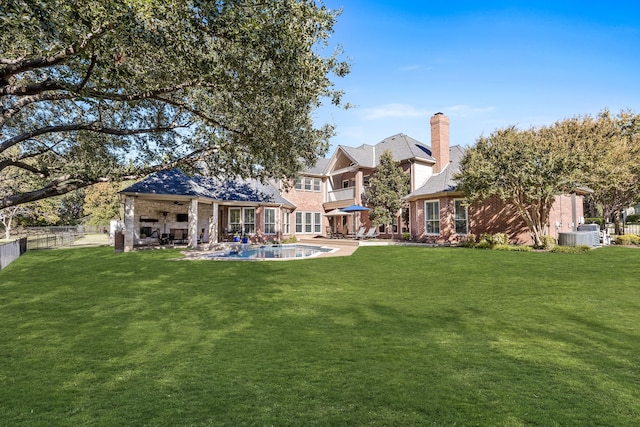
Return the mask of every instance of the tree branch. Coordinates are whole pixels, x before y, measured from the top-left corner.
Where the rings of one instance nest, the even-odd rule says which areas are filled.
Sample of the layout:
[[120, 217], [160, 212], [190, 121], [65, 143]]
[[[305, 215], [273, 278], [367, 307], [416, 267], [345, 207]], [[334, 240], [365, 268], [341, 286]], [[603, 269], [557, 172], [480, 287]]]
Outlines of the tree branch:
[[114, 28], [116, 24], [108, 23], [99, 28], [98, 30], [92, 33], [88, 33], [82, 40], [56, 52], [49, 56], [41, 56], [33, 58], [24, 58], [16, 60], [3, 59], [0, 63], [7, 66], [0, 68], [0, 81], [7, 81], [10, 77], [20, 73], [40, 68], [44, 68], [56, 65], [62, 63], [71, 57], [75, 56], [87, 47], [89, 43], [103, 35], [109, 30]]
[[81, 130], [119, 136], [125, 136], [149, 133], [158, 133], [173, 130], [184, 126], [173, 124], [169, 126], [143, 129], [120, 129], [103, 127], [94, 123], [81, 123], [79, 124], [53, 126], [49, 126], [37, 129], [30, 132], [26, 132], [6, 140], [0, 144], [0, 154], [18, 143], [46, 134], [76, 131]]

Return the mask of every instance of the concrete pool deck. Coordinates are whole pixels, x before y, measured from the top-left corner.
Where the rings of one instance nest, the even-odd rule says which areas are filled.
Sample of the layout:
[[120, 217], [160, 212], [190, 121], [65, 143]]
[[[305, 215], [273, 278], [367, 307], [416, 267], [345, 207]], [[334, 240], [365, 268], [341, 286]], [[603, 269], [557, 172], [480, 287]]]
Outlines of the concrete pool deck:
[[[330, 252], [322, 253], [306, 258], [276, 259], [269, 259], [265, 261], [281, 261], [301, 259], [307, 259], [325, 257], [349, 256], [355, 252], [360, 245], [361, 241], [342, 239], [311, 238], [313, 239], [300, 239], [296, 244], [327, 247], [335, 250]], [[186, 250], [182, 252], [184, 256], [183, 260], [198, 260], [211, 259], [210, 255], [218, 250], [214, 249], [197, 249], [195, 250]]]

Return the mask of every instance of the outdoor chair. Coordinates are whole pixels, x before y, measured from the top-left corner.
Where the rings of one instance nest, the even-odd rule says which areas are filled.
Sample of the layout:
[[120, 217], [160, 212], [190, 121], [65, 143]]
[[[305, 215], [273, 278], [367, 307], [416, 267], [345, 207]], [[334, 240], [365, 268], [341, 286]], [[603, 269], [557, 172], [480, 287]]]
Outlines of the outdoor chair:
[[371, 227], [367, 232], [364, 237], [364, 239], [368, 239], [377, 237], [378, 234], [377, 227]]
[[360, 239], [364, 238], [366, 230], [367, 230], [366, 227], [361, 227], [357, 233], [355, 234], [354, 239]]
[[331, 239], [336, 237], [335, 234], [330, 226], [327, 226], [326, 229], [326, 237]]

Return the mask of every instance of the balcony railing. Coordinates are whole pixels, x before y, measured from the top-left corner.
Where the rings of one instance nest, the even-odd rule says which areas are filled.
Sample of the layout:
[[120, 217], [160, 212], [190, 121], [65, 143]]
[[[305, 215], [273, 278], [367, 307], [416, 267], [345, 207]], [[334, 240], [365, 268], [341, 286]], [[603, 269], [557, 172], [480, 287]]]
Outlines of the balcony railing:
[[350, 188], [345, 188], [328, 192], [328, 202], [332, 202], [351, 199], [355, 199], [355, 187], [348, 187]]

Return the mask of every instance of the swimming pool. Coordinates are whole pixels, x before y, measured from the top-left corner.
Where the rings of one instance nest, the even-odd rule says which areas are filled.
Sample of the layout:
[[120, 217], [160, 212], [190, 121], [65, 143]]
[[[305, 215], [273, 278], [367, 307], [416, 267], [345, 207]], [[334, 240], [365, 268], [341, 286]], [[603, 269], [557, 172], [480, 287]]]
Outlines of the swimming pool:
[[247, 244], [230, 244], [224, 252], [218, 252], [207, 255], [206, 258], [213, 259], [256, 260], [262, 260], [269, 259], [273, 260], [280, 259], [294, 259], [307, 258], [334, 251], [336, 249], [327, 247], [308, 245], [295, 244], [275, 245], [264, 245], [258, 246]]

